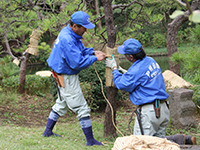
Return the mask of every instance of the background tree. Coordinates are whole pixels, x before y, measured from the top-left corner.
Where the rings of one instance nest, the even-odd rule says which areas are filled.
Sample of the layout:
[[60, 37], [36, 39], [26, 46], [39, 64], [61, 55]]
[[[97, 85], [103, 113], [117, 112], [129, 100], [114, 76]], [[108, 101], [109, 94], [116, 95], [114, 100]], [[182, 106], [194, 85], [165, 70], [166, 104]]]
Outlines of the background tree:
[[[179, 75], [180, 75], [180, 69], [179, 64], [175, 64], [171, 61], [170, 57], [171, 57], [173, 53], [177, 52], [177, 36], [178, 30], [182, 24], [188, 21], [189, 19], [189, 17], [188, 16], [192, 14], [194, 10], [198, 9], [200, 5], [199, 4], [199, 0], [193, 0], [191, 6], [191, 8], [187, 0], [184, 0], [187, 2], [185, 3], [181, 2], [182, 5], [186, 6], [186, 7], [188, 10], [184, 12], [182, 12], [180, 16], [178, 13], [178, 15], [172, 22], [168, 24], [167, 37], [167, 49], [169, 61], [169, 64], [170, 70]], [[200, 14], [199, 16], [196, 18], [200, 18]]]
[[[34, 29], [38, 29], [43, 31], [47, 31], [53, 34], [57, 35], [60, 30], [66, 22], [66, 15], [69, 21], [72, 11], [68, 11], [72, 8], [75, 8], [73, 5], [69, 5], [63, 0], [56, 1], [52, 0], [53, 1], [30, 0], [25, 1], [19, 0], [2, 0], [1, 3], [0, 14], [1, 20], [0, 39], [1, 37], [3, 47], [5, 51], [4, 52], [10, 55], [13, 60], [19, 60], [20, 64], [20, 80], [19, 93], [24, 93], [26, 89], [24, 89], [26, 77], [26, 71], [27, 63], [31, 55], [25, 50], [28, 48], [29, 38], [25, 36], [32, 34], [31, 33]], [[80, 5], [77, 4], [75, 9], [78, 9]], [[69, 9], [63, 9], [67, 7]], [[78, 2], [77, 0], [73, 2]], [[20, 51], [18, 51], [20, 47]], [[82, 3], [84, 2], [79, 2]]]

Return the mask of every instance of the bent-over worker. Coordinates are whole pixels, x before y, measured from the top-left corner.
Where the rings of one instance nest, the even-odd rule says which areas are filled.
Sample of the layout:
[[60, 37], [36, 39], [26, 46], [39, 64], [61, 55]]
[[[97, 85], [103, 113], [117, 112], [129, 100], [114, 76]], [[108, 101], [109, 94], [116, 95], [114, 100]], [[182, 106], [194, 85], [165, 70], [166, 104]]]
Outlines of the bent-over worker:
[[123, 45], [119, 46], [117, 50], [119, 54], [124, 54], [127, 60], [133, 63], [129, 69], [125, 71], [122, 67], [117, 67], [117, 65], [113, 54], [111, 58], [106, 58], [106, 66], [111, 68], [113, 76], [113, 81], [115, 85], [119, 90], [123, 90], [129, 92], [129, 99], [133, 104], [138, 106], [135, 111], [137, 115], [134, 126], [134, 135], [146, 135], [155, 136], [163, 138], [167, 138], [167, 139], [175, 142], [181, 145], [186, 144], [196, 144], [196, 138], [192, 136], [186, 136], [182, 134], [179, 134], [171, 136], [165, 136], [167, 126], [169, 122], [170, 118], [170, 112], [168, 108], [168, 104], [166, 102], [168, 95], [165, 89], [165, 83], [163, 78], [161, 69], [158, 63], [152, 58], [147, 56], [140, 42], [135, 39], [131, 38], [125, 41], [124, 41]]

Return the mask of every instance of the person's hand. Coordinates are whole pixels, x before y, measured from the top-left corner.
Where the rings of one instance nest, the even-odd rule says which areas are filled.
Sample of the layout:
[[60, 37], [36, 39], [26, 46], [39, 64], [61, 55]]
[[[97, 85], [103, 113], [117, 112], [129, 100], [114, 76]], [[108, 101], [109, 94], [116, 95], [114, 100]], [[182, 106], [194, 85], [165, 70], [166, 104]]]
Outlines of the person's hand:
[[102, 54], [104, 52], [97, 50], [95, 50], [94, 53], [95, 56], [99, 54]]
[[106, 54], [101, 51], [94, 51], [95, 56], [97, 57], [97, 61], [101, 61], [105, 59], [106, 55]]
[[119, 72], [124, 73], [126, 73], [128, 71], [124, 69], [120, 66], [118, 68]]
[[106, 58], [105, 63], [106, 67], [108, 67], [112, 69], [112, 70], [117, 69], [117, 63], [116, 63], [114, 55], [112, 53], [111, 58], [110, 60], [110, 58]]

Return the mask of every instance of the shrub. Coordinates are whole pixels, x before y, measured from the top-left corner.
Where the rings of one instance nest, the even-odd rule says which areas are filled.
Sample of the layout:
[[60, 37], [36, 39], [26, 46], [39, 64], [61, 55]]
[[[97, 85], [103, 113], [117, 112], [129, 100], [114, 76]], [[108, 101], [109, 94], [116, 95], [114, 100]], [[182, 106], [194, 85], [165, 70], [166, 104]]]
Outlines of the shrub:
[[150, 38], [151, 38], [149, 33], [147, 32], [143, 33], [145, 34], [139, 33], [136, 37], [136, 39], [138, 39], [142, 45], [144, 48], [144, 46], [148, 46], [148, 45], [150, 42]]
[[[50, 82], [48, 77], [42, 77], [35, 75], [27, 75], [26, 78], [25, 92], [28, 94], [33, 95], [43, 96], [47, 91], [50, 87]], [[2, 80], [2, 88], [4, 92], [9, 91], [13, 91], [17, 92], [19, 85], [20, 85], [19, 80], [19, 75], [15, 76], [12, 76], [8, 78]]]
[[179, 46], [183, 44], [184, 44], [186, 36], [185, 38], [185, 32], [183, 31], [178, 31], [177, 36], [177, 46]]
[[57, 92], [56, 83], [53, 76], [51, 75], [49, 79], [50, 83], [51, 83], [50, 86], [50, 93], [52, 94], [54, 102], [56, 100], [58, 96], [57, 97]]
[[93, 97], [93, 92], [92, 94], [93, 89], [93, 85], [91, 83], [85, 82], [81, 82], [80, 85], [85, 99], [86, 99], [88, 106], [92, 109], [90, 110], [94, 110], [94, 111], [98, 109], [100, 107], [97, 105], [98, 101], [99, 100], [95, 100]]
[[179, 63], [181, 67], [181, 73], [183, 78], [187, 81], [188, 81], [194, 85], [195, 86], [191, 88], [194, 92], [193, 96], [193, 100], [196, 105], [200, 105], [200, 97], [199, 93], [200, 89], [200, 65], [199, 67], [200, 61], [200, 48], [195, 48], [195, 47], [192, 49], [190, 49], [186, 51], [178, 52], [174, 53], [171, 58], [172, 61], [176, 63]]
[[153, 38], [152, 43], [153, 41], [153, 46], [158, 47], [156, 48], [166, 47], [166, 39], [165, 35], [158, 33], [157, 33], [153, 35]]
[[0, 81], [5, 78], [7, 78], [13, 75], [19, 74], [19, 67], [17, 65], [10, 61], [11, 59], [11, 57], [7, 55], [3, 58], [0, 58]]
[[[102, 81], [104, 87], [105, 87], [105, 68], [104, 61], [100, 62], [95, 62], [94, 64], [87, 68], [83, 70], [79, 73], [79, 76], [80, 82], [85, 82], [90, 83], [93, 87], [91, 92], [92, 94], [92, 98], [95, 99], [95, 103], [96, 102], [98, 106], [103, 103], [105, 102], [105, 100], [103, 96], [101, 88], [101, 84], [98, 77], [97, 76], [95, 72], [94, 65], [95, 65], [97, 71]], [[106, 93], [105, 88], [104, 88], [104, 92]]]
[[[98, 106], [104, 105], [106, 102], [106, 101], [102, 93], [101, 85], [100, 81], [95, 72], [95, 69], [96, 68], [97, 71], [102, 81], [103, 85], [103, 90], [106, 97], [105, 82], [106, 78], [105, 77], [105, 65], [104, 61], [100, 62], [97, 62], [95, 63], [91, 66], [86, 69], [82, 70], [79, 74], [80, 81], [82, 82], [86, 82], [91, 84], [93, 88], [92, 89], [92, 98], [96, 101], [94, 101], [97, 105]], [[118, 91], [117, 100], [122, 99], [122, 94], [119, 92]], [[95, 67], [94, 69], [94, 65], [95, 65]]]
[[189, 32], [188, 37], [189, 41], [194, 44], [199, 44], [200, 38], [200, 25], [196, 24], [195, 28], [189, 28], [185, 31]]

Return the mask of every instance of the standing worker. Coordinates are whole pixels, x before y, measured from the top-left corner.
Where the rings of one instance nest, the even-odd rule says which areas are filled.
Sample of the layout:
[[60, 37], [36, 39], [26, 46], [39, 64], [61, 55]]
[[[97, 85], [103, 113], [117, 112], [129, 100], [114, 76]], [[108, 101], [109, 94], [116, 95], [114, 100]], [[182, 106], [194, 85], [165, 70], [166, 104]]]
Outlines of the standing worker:
[[[165, 89], [165, 84], [160, 67], [156, 61], [152, 58], [147, 56], [141, 44], [138, 40], [131, 38], [127, 40], [122, 45], [118, 47], [118, 53], [125, 55], [126, 59], [133, 63], [129, 69], [125, 71], [122, 67], [117, 67], [117, 65], [113, 54], [110, 59], [106, 57], [106, 67], [112, 68], [113, 80], [115, 85], [119, 90], [123, 90], [129, 92], [129, 96], [130, 100], [134, 105], [138, 105], [137, 109], [135, 110], [136, 114], [136, 119], [134, 127], [134, 135], [146, 135], [155, 136], [163, 138], [167, 138], [167, 139], [175, 142], [181, 145], [186, 144], [196, 144], [196, 138], [192, 136], [186, 136], [182, 134], [179, 134], [171, 136], [165, 136], [167, 126], [169, 122], [170, 118], [170, 112], [167, 105], [166, 100], [169, 97]], [[123, 74], [119, 72], [125, 73]]]
[[54, 136], [58, 136], [62, 137], [63, 136], [53, 133], [52, 131], [59, 117], [64, 115], [67, 111], [68, 108], [74, 112], [78, 114], [77, 117], [80, 123], [82, 129], [85, 135], [87, 142], [86, 146], [101, 145], [103, 144], [94, 139], [90, 117], [90, 108], [89, 108], [81, 90], [78, 77], [78, 73], [82, 70], [90, 66], [96, 61], [101, 61], [105, 59], [105, 54], [100, 51], [94, 51], [93, 48], [85, 48], [81, 42], [82, 36], [86, 31], [88, 29], [92, 29], [96, 26], [90, 22], [90, 19], [88, 14], [82, 11], [78, 11], [71, 15], [71, 20], [70, 24], [63, 28], [59, 34], [56, 40], [51, 53], [47, 61], [49, 67], [53, 70], [52, 74], [56, 77], [58, 88], [58, 98], [49, 115], [47, 123], [46, 128], [43, 134], [44, 137]]

